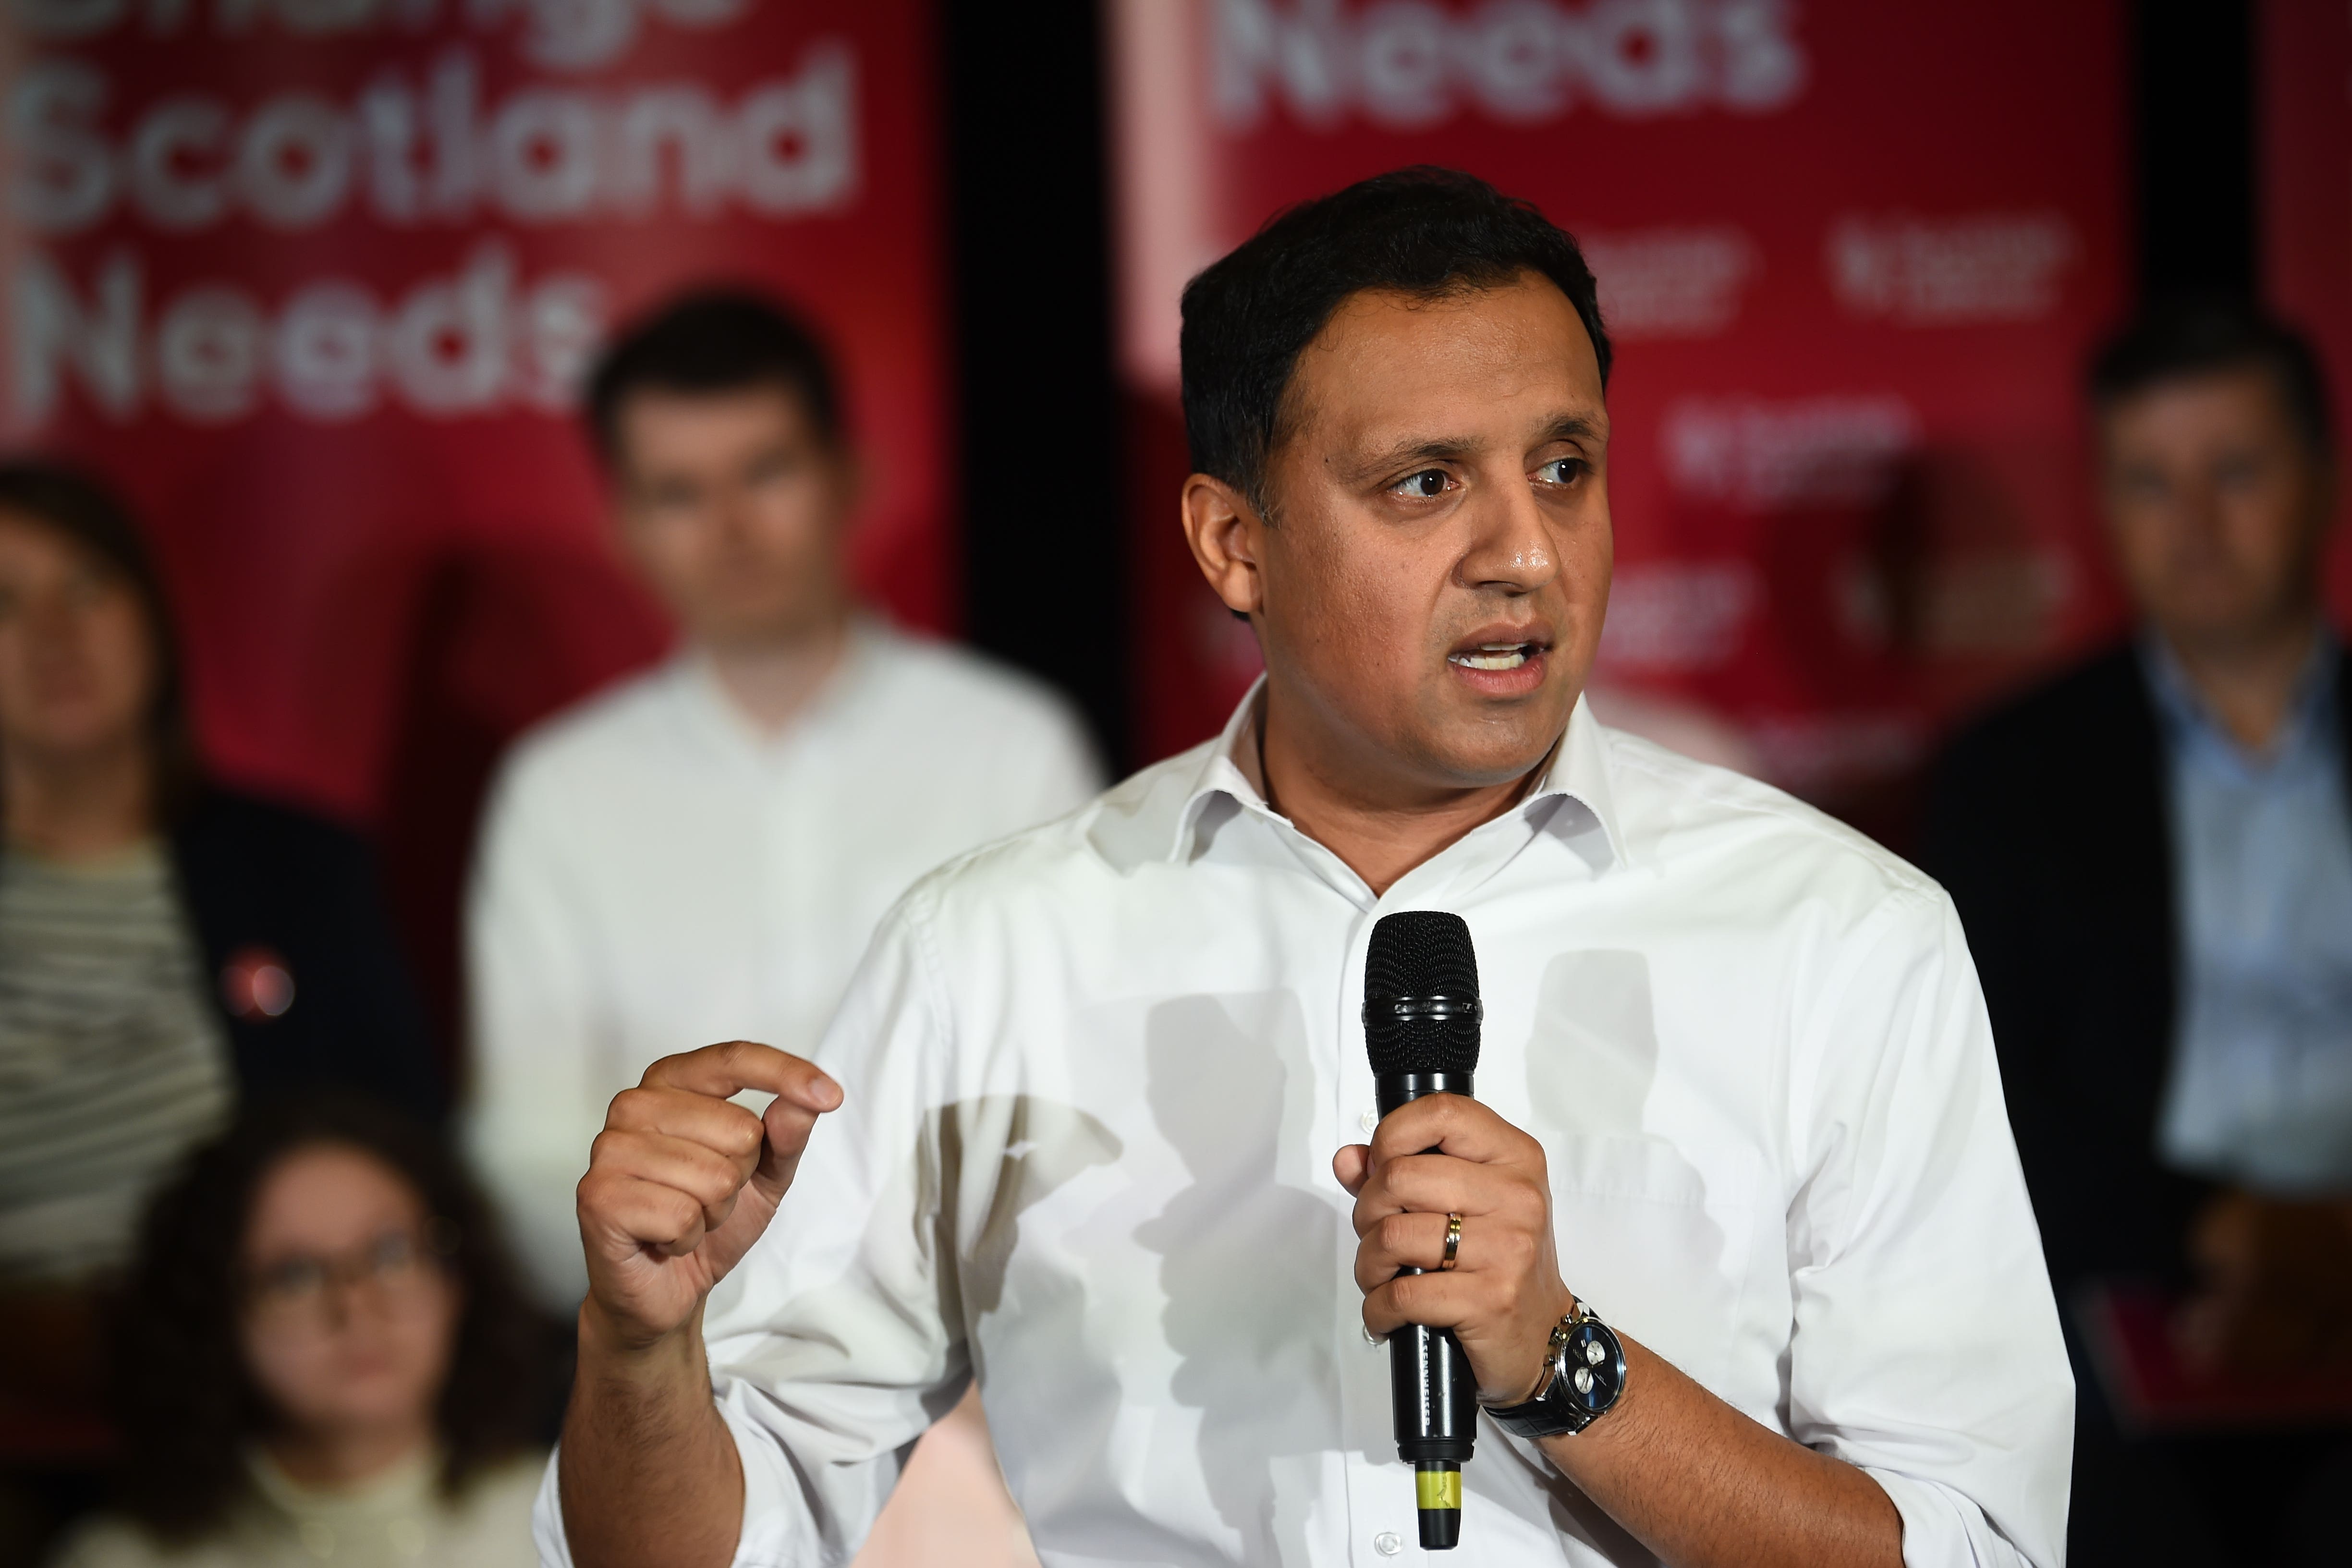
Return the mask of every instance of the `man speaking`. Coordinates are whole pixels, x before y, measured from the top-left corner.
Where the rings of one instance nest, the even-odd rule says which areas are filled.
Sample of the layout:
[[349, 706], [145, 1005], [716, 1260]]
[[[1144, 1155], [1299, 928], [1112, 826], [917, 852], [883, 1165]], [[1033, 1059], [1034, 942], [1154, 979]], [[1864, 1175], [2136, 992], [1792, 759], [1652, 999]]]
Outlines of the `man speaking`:
[[[1606, 339], [1579, 251], [1538, 214], [1463, 175], [1415, 170], [1371, 180], [1289, 212], [1192, 283], [1184, 299], [1183, 395], [1194, 463], [1181, 519], [1209, 584], [1257, 633], [1268, 673], [1215, 741], [1144, 771], [1072, 817], [956, 860], [916, 886], [884, 925], [814, 1064], [744, 1042], [667, 1058], [614, 1103], [578, 1198], [589, 1272], [577, 1385], [539, 1526], [549, 1561], [609, 1565], [842, 1563], [857, 1548], [912, 1441], [976, 1379], [1012, 1491], [1046, 1563], [1374, 1564], [1420, 1555], [1413, 1470], [1397, 1459], [1385, 1336], [1412, 1323], [1452, 1331], [1488, 1413], [1461, 1478], [1461, 1550], [1475, 1563], [2056, 1564], [2063, 1534], [2073, 1390], [1971, 965], [1948, 899], [1904, 862], [1775, 791], [1599, 727], [1581, 703], [1611, 576]], [[1431, 1092], [1379, 1118], [1362, 1014], [1367, 953], [1383, 916], [1427, 910], [1465, 920], [1485, 1006], [1475, 1098]], [[1595, 1412], [1561, 1395], [1588, 1351], [1623, 1357]], [[762, 1117], [728, 1102], [747, 1088], [777, 1095]]]

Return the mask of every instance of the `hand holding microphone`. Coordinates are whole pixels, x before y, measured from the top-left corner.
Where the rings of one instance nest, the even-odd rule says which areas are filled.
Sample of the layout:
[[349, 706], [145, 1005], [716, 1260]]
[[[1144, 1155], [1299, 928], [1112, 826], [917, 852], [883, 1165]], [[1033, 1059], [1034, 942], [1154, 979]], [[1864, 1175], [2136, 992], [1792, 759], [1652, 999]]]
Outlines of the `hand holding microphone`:
[[1355, 1198], [1354, 1224], [1360, 1239], [1355, 1267], [1368, 1333], [1391, 1338], [1400, 1457], [1417, 1465], [1423, 1547], [1453, 1547], [1459, 1526], [1459, 1464], [1470, 1456], [1477, 1402], [1506, 1406], [1527, 1399], [1542, 1381], [1554, 1331], [1573, 1305], [1554, 1255], [1547, 1169], [1540, 1145], [1471, 1097], [1479, 1047], [1477, 973], [1466, 925], [1453, 915], [1413, 912], [1384, 916], [1371, 935], [1365, 989], [1366, 1038], [1383, 1114], [1369, 1145], [1347, 1145], [1334, 1157], [1335, 1175]]
[[[1369, 1333], [1384, 1336], [1412, 1323], [1450, 1329], [1469, 1358], [1481, 1403], [1505, 1406], [1527, 1397], [1538, 1380], [1552, 1329], [1570, 1309], [1574, 1298], [1560, 1278], [1550, 1231], [1541, 1146], [1485, 1106], [1447, 1096], [1408, 1105], [1383, 1119], [1370, 1145], [1349, 1145], [1334, 1163], [1340, 1180], [1357, 1198], [1354, 1223], [1360, 1239], [1354, 1278], [1366, 1295], [1362, 1317]], [[1443, 1269], [1450, 1214], [1463, 1217], [1454, 1270]]]

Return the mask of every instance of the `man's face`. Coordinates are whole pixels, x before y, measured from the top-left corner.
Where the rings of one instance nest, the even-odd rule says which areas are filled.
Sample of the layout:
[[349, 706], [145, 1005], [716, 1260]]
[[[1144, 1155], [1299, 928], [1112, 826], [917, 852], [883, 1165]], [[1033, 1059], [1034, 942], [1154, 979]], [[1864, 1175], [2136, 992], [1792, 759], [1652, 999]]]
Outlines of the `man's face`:
[[2104, 485], [2111, 534], [2122, 575], [2137, 609], [2179, 645], [2212, 645], [2257, 637], [2288, 619], [2308, 615], [2315, 601], [2320, 555], [2330, 508], [2327, 468], [2294, 427], [2273, 378], [2257, 367], [2165, 382], [2112, 406], [2103, 420]]
[[1492, 786], [1526, 774], [1556, 741], [1590, 669], [1601, 632], [1613, 559], [1606, 487], [1608, 420], [1594, 349], [1572, 306], [1554, 285], [1529, 273], [1516, 284], [1431, 301], [1371, 291], [1348, 300], [1301, 356], [1286, 395], [1285, 429], [1269, 461], [1266, 488], [1276, 518], [1248, 529], [1258, 569], [1254, 616], [1272, 679], [1349, 766], [1377, 766], [1405, 785], [1442, 789]]
[[617, 513], [622, 541], [655, 591], [691, 637], [719, 647], [788, 641], [824, 629], [844, 607], [843, 546], [855, 493], [849, 460], [815, 429], [801, 395], [780, 386], [705, 393], [646, 390], [627, 396], [616, 418]]

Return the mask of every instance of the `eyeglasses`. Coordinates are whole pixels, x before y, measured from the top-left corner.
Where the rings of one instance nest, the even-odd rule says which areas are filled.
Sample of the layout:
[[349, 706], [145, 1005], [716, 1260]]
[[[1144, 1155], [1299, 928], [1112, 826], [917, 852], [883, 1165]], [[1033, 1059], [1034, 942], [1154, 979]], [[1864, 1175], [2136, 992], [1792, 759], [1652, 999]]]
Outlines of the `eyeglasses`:
[[384, 1297], [404, 1296], [416, 1290], [455, 1249], [454, 1227], [436, 1219], [422, 1236], [407, 1228], [387, 1229], [367, 1242], [337, 1254], [298, 1254], [288, 1256], [247, 1275], [248, 1300], [255, 1310], [268, 1314], [293, 1314], [316, 1311], [325, 1302], [330, 1286], [364, 1287]]

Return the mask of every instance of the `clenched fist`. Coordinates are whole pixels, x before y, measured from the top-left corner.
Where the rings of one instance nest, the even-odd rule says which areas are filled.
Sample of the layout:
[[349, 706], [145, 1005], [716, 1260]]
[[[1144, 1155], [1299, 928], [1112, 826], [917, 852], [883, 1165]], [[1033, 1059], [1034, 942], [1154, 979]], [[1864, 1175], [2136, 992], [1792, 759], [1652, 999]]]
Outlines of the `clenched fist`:
[[[661, 1059], [649, 1067], [639, 1085], [614, 1097], [576, 1196], [590, 1282], [588, 1310], [600, 1313], [616, 1348], [643, 1349], [688, 1325], [708, 1292], [735, 1266], [764, 1231], [788, 1187], [817, 1117], [842, 1102], [841, 1088], [813, 1064], [771, 1047], [736, 1040]], [[762, 1115], [731, 1103], [730, 1096], [750, 1089], [777, 1096]]]

